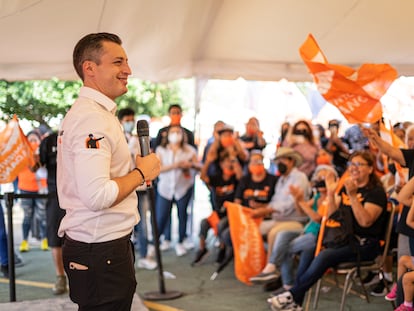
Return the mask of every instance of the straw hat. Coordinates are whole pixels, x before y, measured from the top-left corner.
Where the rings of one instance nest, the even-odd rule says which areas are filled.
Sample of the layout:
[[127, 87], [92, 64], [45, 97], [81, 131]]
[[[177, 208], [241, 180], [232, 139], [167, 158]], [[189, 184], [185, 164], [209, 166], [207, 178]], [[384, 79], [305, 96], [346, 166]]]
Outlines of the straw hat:
[[276, 156], [274, 160], [275, 161], [281, 158], [291, 158], [295, 160], [295, 166], [297, 167], [301, 165], [303, 161], [303, 159], [301, 155], [296, 151], [293, 149], [289, 147], [279, 147], [277, 151]]

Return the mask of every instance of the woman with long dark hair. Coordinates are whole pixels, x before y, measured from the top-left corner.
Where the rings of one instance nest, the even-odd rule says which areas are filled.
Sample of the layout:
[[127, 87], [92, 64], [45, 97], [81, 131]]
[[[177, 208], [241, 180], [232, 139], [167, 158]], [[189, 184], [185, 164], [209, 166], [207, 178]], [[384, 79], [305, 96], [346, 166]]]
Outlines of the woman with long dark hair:
[[339, 193], [335, 194], [337, 184], [332, 177], [326, 177], [326, 182], [328, 193], [328, 216], [338, 209], [347, 209], [351, 211], [354, 236], [357, 237], [354, 243], [348, 243], [343, 246], [323, 249], [314, 259], [308, 269], [302, 275], [298, 275], [294, 285], [290, 290], [271, 298], [269, 302], [275, 310], [300, 310], [306, 293], [323, 275], [328, 268], [335, 266], [342, 262], [357, 261], [358, 255], [361, 261], [375, 259], [380, 253], [380, 238], [383, 234], [386, 217], [387, 197], [382, 185], [375, 173], [375, 157], [368, 151], [357, 151], [351, 155], [348, 165], [349, 175]]

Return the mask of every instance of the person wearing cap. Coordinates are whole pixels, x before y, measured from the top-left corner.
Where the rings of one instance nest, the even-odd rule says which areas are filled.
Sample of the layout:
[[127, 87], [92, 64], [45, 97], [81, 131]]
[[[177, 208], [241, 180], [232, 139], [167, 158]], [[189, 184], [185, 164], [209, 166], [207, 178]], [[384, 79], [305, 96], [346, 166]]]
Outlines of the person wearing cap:
[[268, 246], [268, 258], [270, 258], [273, 243], [278, 232], [284, 230], [303, 230], [303, 224], [308, 220], [307, 215], [299, 208], [296, 206], [294, 198], [290, 192], [291, 186], [295, 186], [302, 190], [306, 201], [309, 197], [311, 190], [310, 184], [307, 175], [296, 168], [301, 165], [303, 160], [300, 154], [292, 148], [286, 147], [280, 147], [276, 154], [275, 160], [280, 175], [275, 187], [275, 192], [270, 201], [266, 206], [261, 206], [254, 209], [252, 215], [254, 217], [265, 217], [269, 215], [270, 219], [265, 219], [261, 224], [259, 228], [262, 235], [266, 235]]
[[[243, 174], [242, 168], [238, 160], [227, 152], [226, 151], [220, 154], [219, 162], [220, 168], [216, 175], [203, 177], [206, 184], [212, 193], [214, 193], [213, 198], [214, 198], [213, 207], [213, 214], [201, 221], [199, 238], [200, 242], [200, 247], [192, 263], [194, 265], [202, 261], [208, 252], [206, 245], [206, 240], [209, 229], [212, 228], [220, 239], [220, 233], [228, 227], [227, 212], [223, 205], [225, 201], [234, 201], [235, 191], [240, 180]], [[221, 263], [224, 258], [225, 252], [225, 246], [223, 241], [220, 241], [219, 250], [216, 261], [217, 263]]]
[[[264, 166], [263, 160], [264, 156], [260, 150], [253, 150], [250, 154], [248, 165], [248, 173], [242, 177], [236, 189], [234, 198], [234, 202], [253, 209], [253, 211], [261, 209], [267, 206], [274, 194], [276, 182], [279, 178], [267, 172]], [[226, 258], [233, 256], [233, 250], [230, 232], [230, 228], [226, 227], [224, 230], [220, 230], [220, 238], [224, 243], [226, 248], [225, 253]]]
[[312, 185], [315, 190], [315, 195], [309, 200], [305, 200], [302, 190], [298, 187], [294, 186], [290, 186], [290, 194], [295, 198], [295, 203], [310, 219], [303, 230], [287, 230], [279, 232], [275, 241], [270, 258], [261, 273], [251, 278], [250, 281], [255, 284], [268, 284], [277, 280], [281, 277], [284, 289], [289, 290], [294, 284], [293, 255], [300, 255], [296, 274], [300, 275], [306, 271], [314, 256], [316, 244], [322, 217], [325, 213], [327, 204], [327, 192], [325, 178], [328, 174], [332, 174], [337, 178], [337, 173], [332, 165], [319, 165], [316, 169], [311, 179]]
[[216, 174], [219, 166], [218, 162], [219, 156], [224, 151], [228, 152], [239, 161], [242, 166], [247, 161], [248, 157], [247, 151], [242, 147], [238, 139], [236, 139], [234, 135], [234, 131], [233, 127], [227, 124], [223, 124], [217, 132], [218, 136], [211, 145], [206, 155], [205, 160], [201, 169], [200, 176], [203, 180], [207, 175], [211, 176]]

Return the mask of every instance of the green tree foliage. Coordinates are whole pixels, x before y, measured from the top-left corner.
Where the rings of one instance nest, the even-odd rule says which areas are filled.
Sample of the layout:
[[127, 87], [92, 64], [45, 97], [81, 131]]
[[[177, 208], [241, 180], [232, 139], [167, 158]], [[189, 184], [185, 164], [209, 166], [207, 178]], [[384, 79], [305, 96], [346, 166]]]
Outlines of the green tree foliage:
[[11, 82], [0, 80], [0, 103], [1, 119], [9, 119], [15, 114], [21, 119], [25, 119], [38, 122], [40, 124], [48, 124], [51, 119], [56, 117], [61, 118], [66, 112], [70, 105], [76, 97], [81, 85], [80, 81], [62, 81], [55, 79], [47, 80], [19, 81]]
[[145, 114], [154, 117], [166, 115], [170, 104], [182, 102], [178, 82], [173, 82], [162, 84], [157, 83], [157, 84], [146, 81], [142, 81], [134, 79], [130, 79], [128, 85], [128, 93], [120, 97], [116, 100], [119, 108], [129, 107], [135, 110], [136, 114], [139, 115]]
[[[38, 80], [29, 81], [23, 81], [9, 82], [4, 80], [0, 80], [0, 119], [8, 120], [15, 114], [21, 119], [26, 119], [30, 121], [35, 121], [36, 125], [44, 124], [48, 124], [52, 118], [62, 118], [76, 98], [82, 83], [79, 81], [63, 81], [56, 79], [37, 81]], [[135, 110], [137, 114], [146, 114], [152, 117], [159, 117], [167, 114], [168, 106], [172, 103], [181, 103], [180, 90], [178, 82], [173, 82], [165, 84], [156, 84], [146, 81], [142, 81], [135, 79], [130, 79], [128, 85], [129, 92], [116, 100], [119, 108], [131, 107]]]

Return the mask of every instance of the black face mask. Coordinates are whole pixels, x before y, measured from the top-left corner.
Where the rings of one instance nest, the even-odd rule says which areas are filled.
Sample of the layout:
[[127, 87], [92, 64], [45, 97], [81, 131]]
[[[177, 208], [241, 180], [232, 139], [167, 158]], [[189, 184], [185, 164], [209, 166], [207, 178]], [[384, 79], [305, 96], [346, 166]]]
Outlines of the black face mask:
[[325, 180], [318, 180], [320, 181], [316, 181], [314, 184], [314, 187], [317, 188], [326, 188], [326, 185]]
[[288, 168], [285, 164], [280, 162], [281, 163], [277, 163], [279, 164], [277, 165], [279, 173], [283, 175], [284, 174], [286, 173]]
[[295, 135], [301, 135], [306, 137], [308, 136], [308, 132], [304, 129], [299, 129], [301, 130], [294, 130], [293, 133]]

